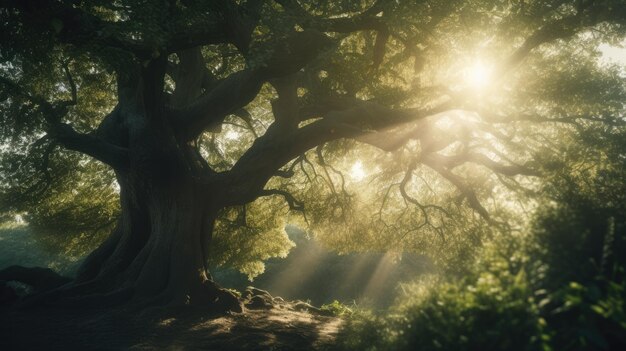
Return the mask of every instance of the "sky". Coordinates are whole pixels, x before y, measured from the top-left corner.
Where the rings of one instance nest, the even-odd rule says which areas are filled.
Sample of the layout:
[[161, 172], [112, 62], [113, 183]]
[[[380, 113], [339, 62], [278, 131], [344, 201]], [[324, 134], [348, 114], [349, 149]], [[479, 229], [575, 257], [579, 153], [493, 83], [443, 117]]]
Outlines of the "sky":
[[621, 45], [625, 47], [620, 47], [612, 46], [605, 44], [600, 44], [600, 50], [603, 55], [602, 60], [608, 63], [617, 63], [622, 65], [626, 65], [626, 40]]

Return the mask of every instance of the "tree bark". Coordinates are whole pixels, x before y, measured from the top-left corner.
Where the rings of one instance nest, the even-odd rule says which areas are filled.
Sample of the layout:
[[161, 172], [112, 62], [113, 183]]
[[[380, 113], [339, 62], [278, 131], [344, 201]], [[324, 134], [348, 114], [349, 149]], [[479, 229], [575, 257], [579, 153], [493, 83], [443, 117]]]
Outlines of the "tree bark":
[[196, 305], [219, 310], [242, 311], [242, 305], [235, 296], [212, 281], [206, 267], [208, 247], [217, 213], [225, 206], [222, 189], [216, 185], [215, 178], [190, 142], [178, 140], [165, 111], [165, 99], [160, 89], [156, 89], [164, 76], [164, 60], [153, 62], [122, 78], [118, 89], [119, 103], [116, 112], [122, 122], [110, 124], [115, 128], [101, 135], [124, 135], [110, 140], [128, 150], [128, 163], [118, 168], [114, 167], [120, 188], [120, 218], [109, 238], [87, 257], [73, 282], [39, 296], [35, 300], [52, 303], [91, 304], [95, 305], [129, 303], [140, 306], [171, 305]]
[[212, 281], [206, 265], [208, 248], [218, 208], [208, 195], [206, 185], [185, 176], [180, 179], [172, 179], [168, 177], [137, 178], [127, 175], [120, 179], [121, 193], [121, 215], [117, 225], [107, 240], [88, 256], [80, 268], [74, 281], [39, 297], [38, 300], [53, 304], [57, 303], [78, 306], [128, 303], [142, 307], [184, 305], [202, 306], [215, 311], [242, 311], [242, 305], [235, 296]]

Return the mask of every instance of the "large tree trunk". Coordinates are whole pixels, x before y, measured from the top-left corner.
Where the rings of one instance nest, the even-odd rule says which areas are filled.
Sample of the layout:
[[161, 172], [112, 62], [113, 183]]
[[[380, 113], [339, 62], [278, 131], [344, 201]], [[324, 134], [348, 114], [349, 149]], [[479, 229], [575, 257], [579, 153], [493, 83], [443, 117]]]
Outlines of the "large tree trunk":
[[[58, 303], [70, 301], [73, 306], [83, 302], [97, 305], [127, 302], [141, 306], [168, 305], [199, 305], [221, 310], [242, 311], [242, 305], [235, 296], [212, 281], [206, 267], [208, 247], [217, 215], [227, 202], [224, 198], [224, 181], [217, 185], [219, 179], [188, 140], [177, 135], [166, 112], [167, 99], [162, 91], [167, 57], [160, 57], [145, 65], [133, 65], [118, 75], [118, 106], [98, 130], [98, 134], [109, 142], [128, 150], [128, 164], [115, 169], [120, 189], [121, 215], [115, 228], [108, 239], [84, 261], [75, 281], [37, 297], [37, 301]], [[177, 91], [173, 98], [177, 104], [188, 103], [198, 96], [201, 87], [193, 75], [206, 71], [202, 59], [199, 48], [192, 52], [181, 54], [181, 70], [177, 78]]]
[[132, 152], [130, 169], [116, 171], [120, 190], [121, 215], [114, 230], [106, 241], [88, 257], [80, 268], [76, 280], [40, 298], [54, 303], [70, 301], [74, 306], [82, 302], [97, 305], [127, 303], [140, 306], [186, 305], [204, 306], [216, 310], [242, 311], [242, 305], [234, 295], [213, 282], [207, 270], [207, 254], [217, 213], [223, 206], [223, 197], [207, 177], [203, 177], [202, 164], [195, 149], [189, 145], [178, 143], [163, 126], [156, 127], [151, 122], [138, 129], [134, 144], [130, 148]]
[[45, 298], [50, 301], [84, 301], [97, 304], [129, 302], [141, 306], [168, 305], [197, 305], [219, 310], [242, 311], [241, 304], [234, 295], [221, 288], [209, 278], [206, 256], [216, 214], [218, 209], [207, 195], [205, 186], [194, 179], [184, 175], [179, 177], [160, 176], [148, 178], [127, 175], [119, 177], [121, 189], [121, 216], [115, 229], [108, 239], [87, 258], [79, 270], [76, 280]]
[[206, 255], [217, 209], [206, 196], [206, 189], [192, 179], [159, 180], [139, 178], [133, 182], [126, 177], [121, 178], [121, 216], [115, 229], [108, 239], [88, 257], [80, 268], [76, 280], [46, 296], [47, 301], [71, 301], [74, 305], [77, 301], [98, 304], [129, 302], [141, 306], [168, 305], [196, 305], [221, 310], [241, 311], [241, 304], [234, 295], [221, 288], [209, 278]]

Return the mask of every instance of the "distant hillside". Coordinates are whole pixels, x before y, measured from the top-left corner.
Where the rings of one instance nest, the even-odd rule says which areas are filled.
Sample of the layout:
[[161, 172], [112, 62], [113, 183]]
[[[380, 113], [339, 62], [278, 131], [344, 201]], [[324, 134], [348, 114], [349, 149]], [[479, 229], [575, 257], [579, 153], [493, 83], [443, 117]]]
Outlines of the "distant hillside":
[[82, 257], [77, 257], [48, 247], [25, 225], [5, 225], [0, 227], [0, 269], [13, 265], [48, 267], [58, 272], [63, 275], [70, 276], [74, 275]]

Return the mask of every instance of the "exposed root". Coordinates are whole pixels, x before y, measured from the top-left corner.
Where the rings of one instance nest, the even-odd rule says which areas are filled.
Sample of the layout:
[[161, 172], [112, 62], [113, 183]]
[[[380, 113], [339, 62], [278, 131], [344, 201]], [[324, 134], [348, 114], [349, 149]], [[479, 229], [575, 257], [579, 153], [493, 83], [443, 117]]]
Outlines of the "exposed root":
[[32, 287], [35, 293], [48, 291], [71, 282], [72, 279], [60, 275], [48, 268], [34, 267], [26, 267], [14, 265], [0, 271], [0, 280], [9, 281], [17, 281], [28, 285]]
[[229, 312], [240, 313], [244, 311], [243, 303], [235, 294], [211, 281], [206, 281], [199, 287], [191, 291], [182, 289], [181, 287], [170, 286], [155, 297], [135, 299], [131, 304], [139, 310], [156, 308], [159, 309], [165, 308], [192, 307], [212, 313], [222, 314]]

